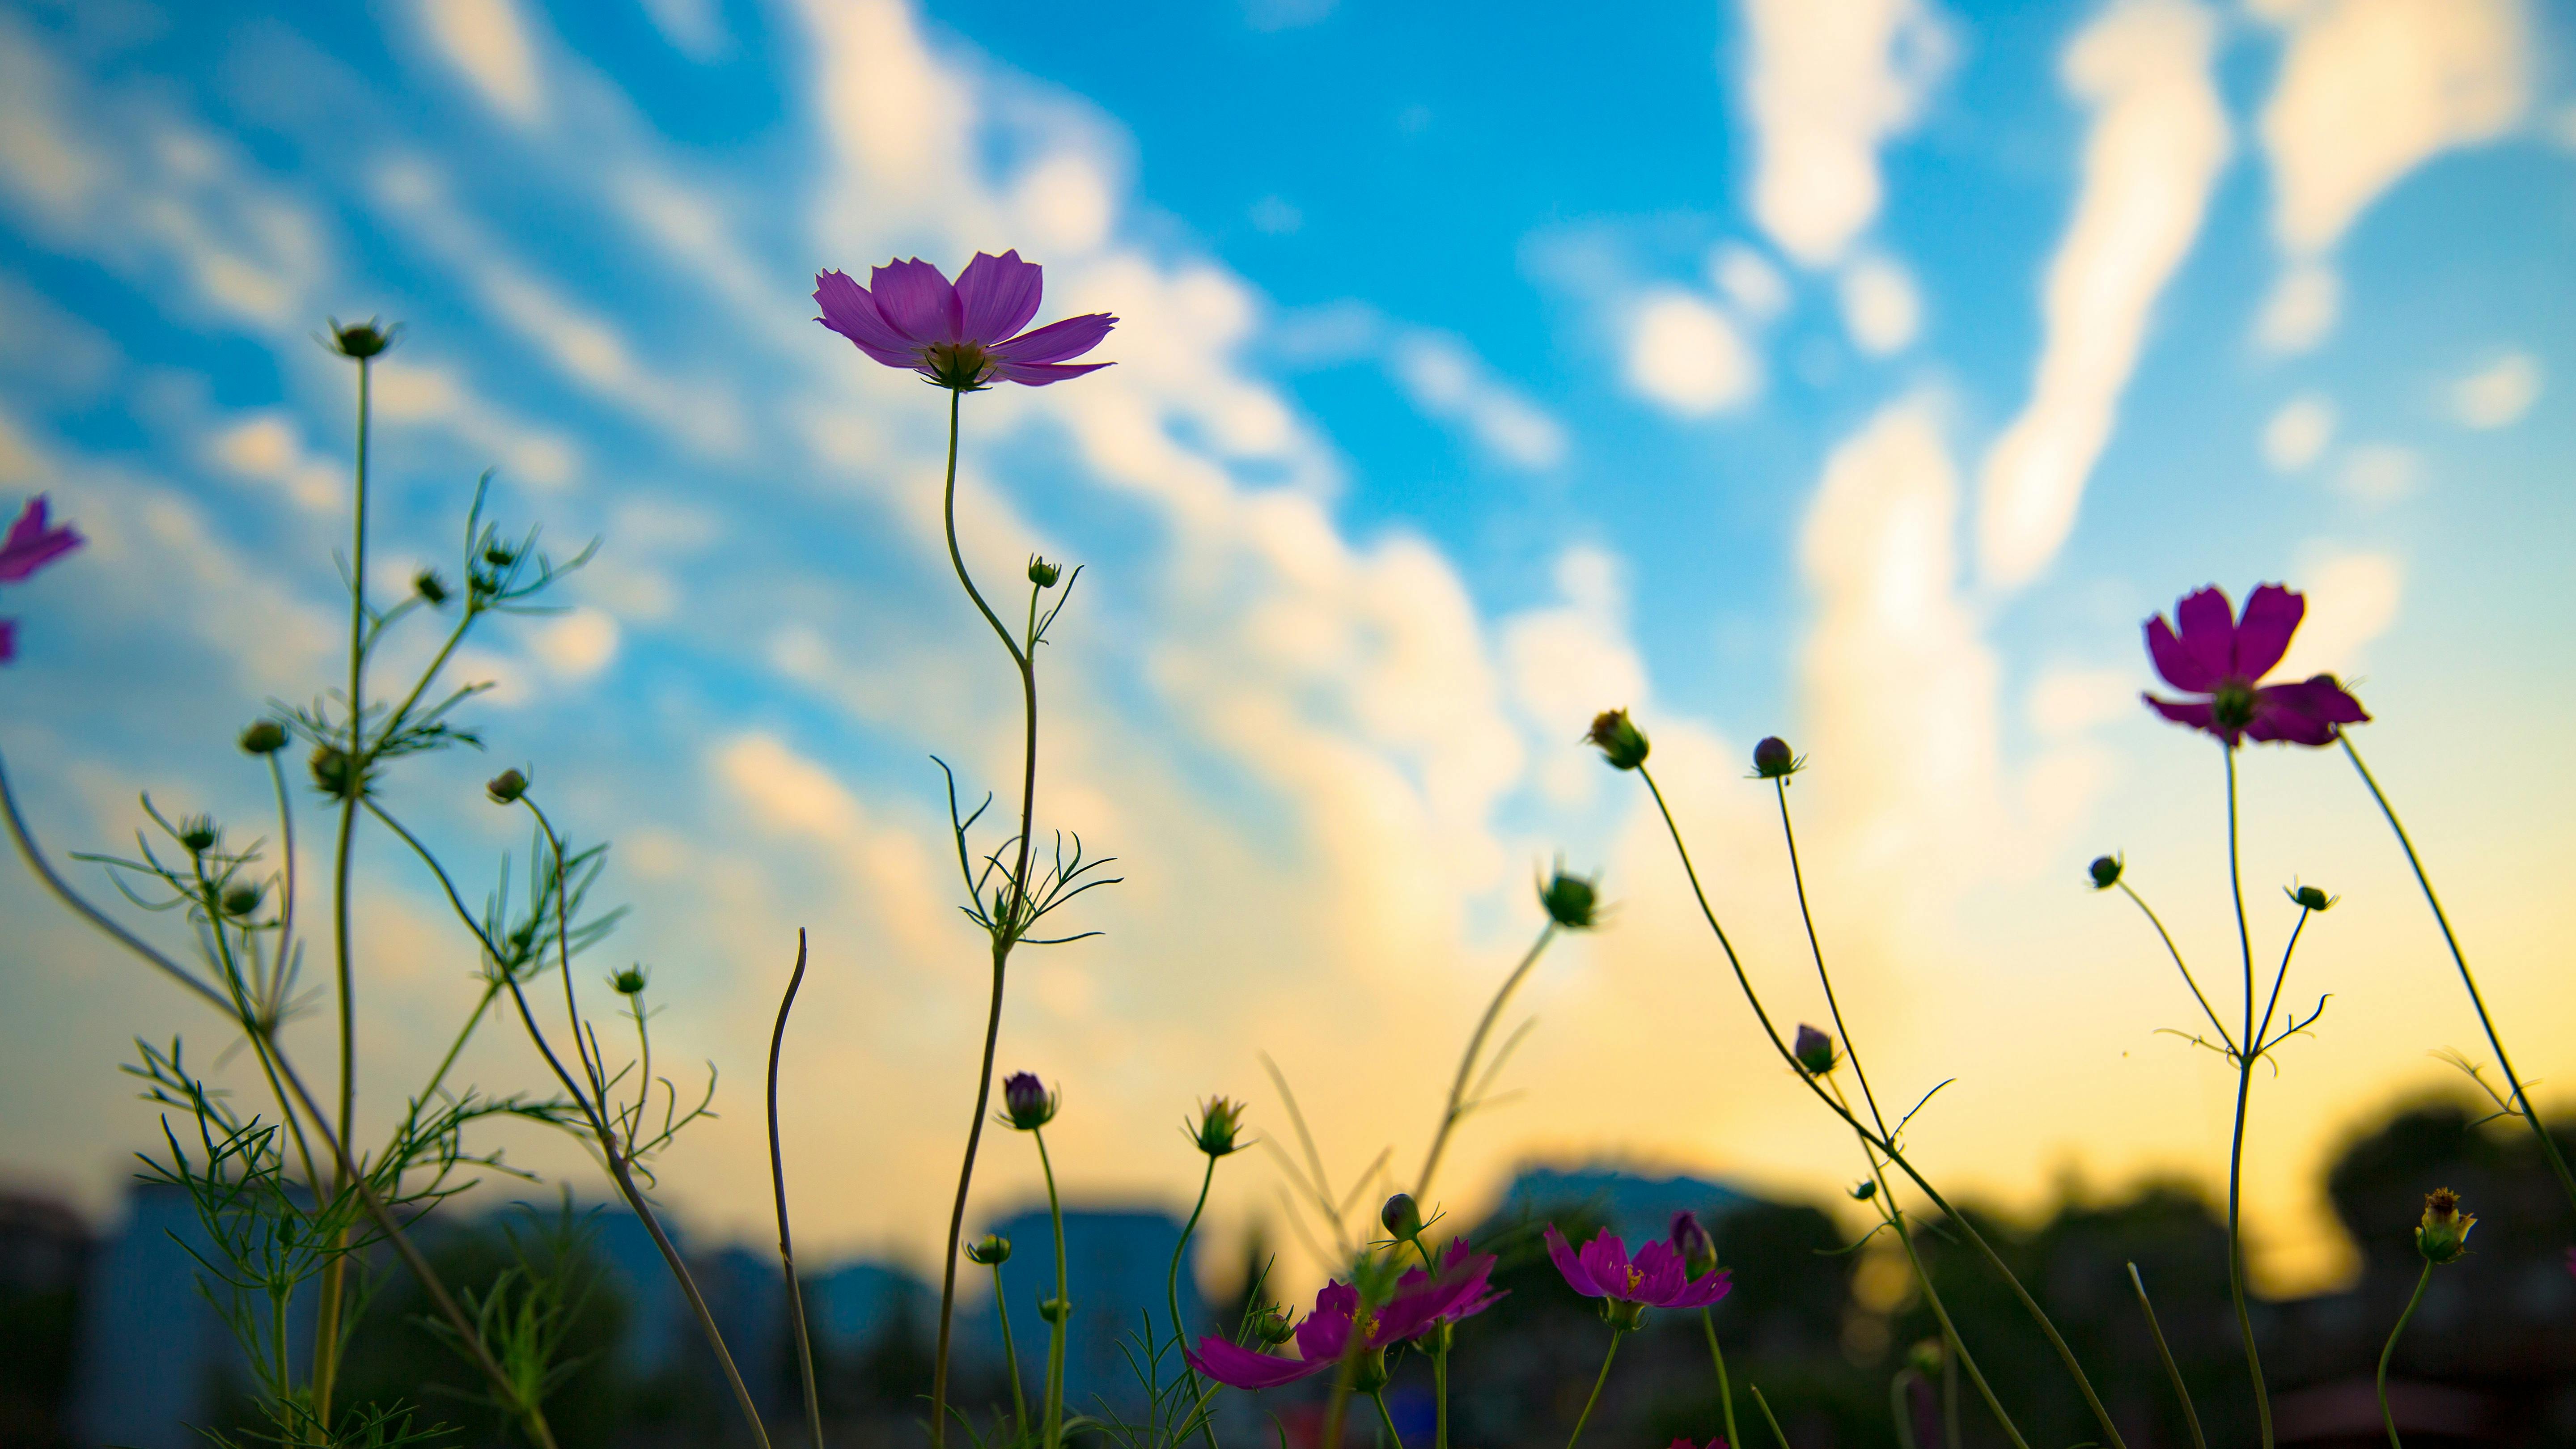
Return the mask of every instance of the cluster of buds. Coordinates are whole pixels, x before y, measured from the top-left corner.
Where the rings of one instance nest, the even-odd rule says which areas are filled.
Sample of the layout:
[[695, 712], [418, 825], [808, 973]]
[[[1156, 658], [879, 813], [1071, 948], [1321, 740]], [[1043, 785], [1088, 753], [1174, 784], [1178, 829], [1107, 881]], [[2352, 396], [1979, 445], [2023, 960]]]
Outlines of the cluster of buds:
[[2477, 1220], [2475, 1215], [2462, 1211], [2457, 1193], [2446, 1187], [2428, 1194], [2416, 1234], [2416, 1246], [2428, 1264], [2441, 1265], [2454, 1262], [2464, 1255], [2466, 1239]]
[[1004, 1106], [1003, 1121], [1016, 1130], [1035, 1132], [1048, 1124], [1056, 1115], [1060, 1102], [1059, 1094], [1046, 1088], [1039, 1078], [1027, 1071], [1008, 1076], [1003, 1085]]

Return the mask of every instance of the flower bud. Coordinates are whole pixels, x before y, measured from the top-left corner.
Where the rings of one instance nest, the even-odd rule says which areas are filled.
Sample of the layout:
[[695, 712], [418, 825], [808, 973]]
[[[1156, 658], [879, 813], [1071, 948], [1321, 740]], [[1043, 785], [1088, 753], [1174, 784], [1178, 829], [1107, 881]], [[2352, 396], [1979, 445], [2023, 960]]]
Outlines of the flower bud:
[[263, 896], [262, 889], [258, 885], [245, 884], [234, 886], [223, 892], [219, 904], [224, 914], [238, 919], [249, 916], [259, 905]]
[[1383, 1347], [1364, 1351], [1356, 1362], [1353, 1383], [1354, 1392], [1373, 1395], [1385, 1387], [1390, 1377], [1386, 1351]]
[[610, 977], [610, 984], [618, 994], [630, 997], [640, 996], [648, 986], [648, 975], [639, 964], [616, 972]]
[[1060, 567], [1046, 562], [1042, 556], [1032, 555], [1027, 568], [1027, 578], [1040, 589], [1054, 587], [1061, 575]]
[[2319, 888], [2309, 885], [2301, 885], [2289, 893], [2292, 900], [2304, 910], [2310, 912], [2322, 912], [2330, 908], [2338, 898], [2332, 897]]
[[2475, 1216], [2460, 1210], [2458, 1194], [2446, 1187], [2428, 1194], [2416, 1237], [2419, 1252], [2429, 1263], [2439, 1265], [2457, 1261], [2465, 1252], [2465, 1240], [2477, 1220]]
[[1874, 1179], [1865, 1179], [1858, 1182], [1848, 1190], [1850, 1197], [1857, 1201], [1866, 1202], [1872, 1200], [1877, 1195], [1878, 1185]]
[[220, 837], [219, 829], [209, 816], [196, 815], [183, 818], [177, 832], [178, 841], [193, 854], [202, 855], [214, 847]]
[[482, 556], [485, 563], [495, 568], [507, 569], [516, 563], [518, 556], [515, 551], [503, 544], [493, 543], [485, 548]]
[[980, 1265], [993, 1266], [1006, 1262], [1011, 1255], [1012, 1245], [1008, 1239], [998, 1234], [988, 1234], [981, 1239], [966, 1245], [964, 1251], [970, 1260]]
[[348, 799], [365, 793], [363, 775], [349, 755], [336, 747], [328, 744], [317, 746], [308, 759], [308, 767], [317, 786], [326, 794], [337, 798]]
[[1832, 1071], [1839, 1061], [1833, 1038], [1812, 1025], [1800, 1024], [1794, 1039], [1793, 1054], [1800, 1066], [1810, 1075], [1820, 1076]]
[[523, 772], [514, 767], [502, 771], [487, 782], [487, 794], [493, 803], [505, 806], [516, 802], [524, 796], [528, 781]]
[[1003, 1084], [1005, 1121], [1016, 1130], [1033, 1131], [1043, 1127], [1057, 1114], [1059, 1095], [1048, 1090], [1033, 1073], [1021, 1072], [1008, 1077]]
[[1424, 1225], [1416, 1201], [1410, 1194], [1399, 1192], [1387, 1199], [1381, 1210], [1381, 1223], [1393, 1239], [1400, 1242], [1410, 1241], [1420, 1234]]
[[1597, 715], [1583, 738], [1585, 742], [1596, 746], [1613, 767], [1623, 771], [1636, 769], [1644, 763], [1650, 752], [1649, 741], [1630, 719], [1625, 709], [1615, 709]]
[[1941, 1339], [1934, 1337], [1919, 1340], [1912, 1345], [1908, 1352], [1909, 1365], [1917, 1372], [1928, 1378], [1941, 1372], [1944, 1364], [1945, 1347]]
[[2119, 884], [2125, 864], [2120, 857], [2105, 855], [2094, 858], [2088, 868], [2090, 878], [2095, 890], [2107, 890]]
[[258, 756], [271, 755], [282, 749], [288, 740], [284, 728], [272, 720], [259, 720], [246, 727], [239, 736], [238, 745], [246, 753]]
[[1794, 755], [1791, 747], [1778, 736], [1764, 738], [1756, 744], [1752, 756], [1755, 774], [1759, 779], [1784, 779], [1804, 768], [1805, 760]]
[[1687, 1273], [1692, 1278], [1702, 1277], [1716, 1268], [1718, 1259], [1716, 1246], [1711, 1236], [1692, 1211], [1676, 1212], [1672, 1220], [1670, 1232], [1671, 1244], [1682, 1259]]
[[1039, 1301], [1038, 1311], [1042, 1320], [1052, 1325], [1063, 1321], [1069, 1314], [1070, 1306], [1069, 1301], [1059, 1298], [1049, 1298]]
[[1202, 1101], [1200, 1120], [1193, 1136], [1198, 1149], [1212, 1158], [1219, 1158], [1239, 1150], [1238, 1135], [1247, 1104], [1216, 1096]]
[[1598, 902], [1597, 889], [1593, 880], [1568, 874], [1560, 868], [1539, 888], [1539, 900], [1548, 915], [1558, 926], [1574, 930], [1589, 929], [1594, 925]]
[[342, 355], [351, 359], [362, 360], [379, 355], [391, 346], [398, 327], [381, 325], [374, 319], [362, 323], [343, 325], [332, 319], [330, 325], [332, 330], [331, 347]]
[[1275, 1347], [1287, 1341], [1294, 1333], [1294, 1326], [1289, 1310], [1279, 1307], [1274, 1307], [1257, 1315], [1253, 1321], [1253, 1331], [1265, 1346]]
[[449, 588], [434, 570], [424, 568], [415, 575], [413, 582], [415, 593], [433, 607], [443, 605], [450, 596]]

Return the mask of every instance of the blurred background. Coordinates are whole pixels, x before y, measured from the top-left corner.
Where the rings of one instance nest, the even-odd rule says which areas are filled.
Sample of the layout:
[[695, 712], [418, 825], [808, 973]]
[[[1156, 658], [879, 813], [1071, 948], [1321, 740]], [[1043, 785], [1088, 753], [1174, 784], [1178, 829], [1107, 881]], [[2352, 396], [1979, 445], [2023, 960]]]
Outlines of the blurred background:
[[[2137, 704], [2140, 622], [2184, 591], [2283, 580], [2310, 598], [2288, 670], [2335, 669], [2377, 721], [2357, 733], [2406, 816], [2546, 1106], [2575, 1065], [2576, 15], [2512, 0], [1707, 1], [1625, 7], [1614, 24], [1555, 6], [423, 0], [365, 7], [0, 3], [0, 503], [37, 491], [91, 546], [5, 600], [20, 657], [0, 675], [0, 740], [39, 834], [57, 854], [130, 840], [146, 792], [256, 831], [268, 782], [231, 743], [271, 701], [326, 685], [345, 542], [349, 365], [314, 341], [326, 318], [405, 326], [378, 371], [374, 584], [395, 592], [452, 548], [475, 479], [566, 549], [601, 545], [564, 613], [506, 623], [459, 664], [489, 749], [424, 761], [390, 802], [470, 880], [525, 856], [478, 783], [503, 763], [527, 767], [580, 839], [613, 841], [604, 896], [633, 908], [588, 964], [650, 966], [659, 1053], [717, 1071], [722, 1113], [663, 1164], [663, 1196], [709, 1263], [733, 1263], [731, 1312], [775, 1329], [752, 1087], [800, 925], [815, 956], [782, 1083], [800, 1232], [839, 1367], [832, 1413], [897, 1434], [973, 1091], [985, 986], [981, 939], [952, 913], [937, 751], [974, 792], [1017, 769], [1016, 684], [945, 572], [940, 399], [812, 324], [812, 275], [1014, 247], [1048, 268], [1044, 317], [1106, 310], [1124, 320], [1097, 355], [1119, 364], [1069, 385], [967, 398], [961, 523], [970, 562], [1005, 579], [1031, 551], [1088, 566], [1046, 660], [1040, 828], [1078, 830], [1126, 880], [1072, 908], [1105, 935], [1020, 958], [999, 1065], [1066, 1093], [1055, 1158], [1105, 1282], [1166, 1259], [1200, 1161], [1175, 1129], [1196, 1096], [1251, 1099], [1255, 1133], [1286, 1139], [1260, 1052], [1293, 1084], [1338, 1183], [1419, 1159], [1458, 1049], [1539, 921], [1530, 879], [1559, 857], [1602, 876], [1605, 928], [1555, 948], [1518, 1001], [1537, 1023], [1448, 1159], [1439, 1206], [1498, 1233], [1532, 1215], [1723, 1207], [1743, 1288], [1720, 1320], [1777, 1370], [1799, 1448], [1889, 1434], [1888, 1374], [1926, 1329], [1842, 1189], [1864, 1170], [1773, 1059], [1630, 779], [1575, 743], [1586, 719], [1626, 705], [1776, 1011], [1822, 1016], [1767, 791], [1742, 778], [1755, 739], [1777, 733], [1809, 756], [1798, 778], [1807, 881], [1854, 1036], [1891, 1098], [1953, 1079], [1910, 1130], [1919, 1161], [1974, 1202], [2163, 1410], [2118, 1267], [2135, 1256], [2227, 1402], [2211, 1201], [2222, 1186], [2232, 1078], [2172, 1028], [2195, 1010], [2126, 901], [2087, 888], [2084, 862], [2117, 851], [2205, 974], [2232, 968], [2217, 752]], [[2351, 1398], [2409, 1272], [2401, 1236], [2447, 1180], [2483, 1216], [2418, 1320], [2421, 1434], [2576, 1441], [2576, 1228], [2433, 1052], [2486, 1052], [2413, 884], [2339, 755], [2262, 749], [2244, 757], [2255, 951], [2275, 952], [2314, 882], [2342, 901], [2303, 938], [2289, 994], [2329, 1008], [2257, 1086], [2248, 1186], [2256, 1284], [2274, 1303], [2284, 1434], [2375, 1434]], [[131, 1152], [158, 1139], [118, 1068], [135, 1040], [214, 1025], [111, 954], [15, 867], [0, 872], [0, 1170], [12, 1334], [28, 1335], [2, 1433], [177, 1443], [177, 1417], [222, 1413], [223, 1355], [192, 1336], [175, 1206], [134, 1185]], [[441, 899], [384, 838], [362, 839], [364, 1104], [388, 1115], [475, 994]], [[720, 1423], [631, 1224], [603, 1213], [563, 1251], [598, 1267], [601, 1442]], [[1521, 1269], [1487, 1366], [1494, 1441], [1561, 1432], [1598, 1330], [1540, 1265]], [[1213, 1315], [1275, 1254], [1276, 1284], [1303, 1302], [1323, 1264], [1267, 1150], [1218, 1172], [1195, 1279]], [[459, 1205], [458, 1264], [497, 1263], [504, 1227], [552, 1222], [591, 1169], [560, 1138], [495, 1135], [545, 1179]], [[1708, 1434], [1689, 1334], [1668, 1322], [1637, 1354], [1622, 1434]], [[1042, 1204], [1033, 1153], [990, 1142], [969, 1225]], [[499, 1091], [536, 1085], [539, 1068], [500, 1035], [462, 1068]]]

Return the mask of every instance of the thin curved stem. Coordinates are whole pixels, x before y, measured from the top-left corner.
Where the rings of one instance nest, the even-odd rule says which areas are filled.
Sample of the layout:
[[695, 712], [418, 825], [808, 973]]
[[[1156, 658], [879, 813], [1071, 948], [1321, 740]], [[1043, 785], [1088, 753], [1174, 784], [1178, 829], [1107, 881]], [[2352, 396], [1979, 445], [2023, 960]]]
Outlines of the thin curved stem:
[[[2315, 912], [2303, 905], [2288, 940], [2276, 978], [2268, 995], [2263, 1013], [2253, 1039], [2253, 1051], [2259, 1056], [2278, 1043], [2269, 1040], [2269, 1023], [2274, 1017], [2290, 964], [2306, 922]], [[2293, 1033], [2295, 1026], [2285, 1026], [2284, 1040]]]
[[2231, 1299], [2243, 1341], [2258, 1417], [2259, 1442], [2263, 1449], [2273, 1449], [2274, 1435], [2268, 1392], [2250, 1317], [2241, 1220], [2242, 1164], [2253, 1067], [2258, 1055], [2254, 1006], [2255, 986], [2250, 934], [2241, 885], [2238, 789], [2234, 746], [2221, 741], [2226, 770], [2228, 848], [2232, 895], [2243, 955], [2244, 1014], [2242, 1048], [2237, 1055], [2239, 1076], [2230, 1153], [2227, 1221]]
[[2391, 804], [2351, 742], [2349, 734], [2338, 731], [2340, 742], [2393, 831], [2432, 911], [2501, 1070], [2512, 1092], [2510, 1101], [2534, 1133], [2569, 1202], [2576, 1209], [2576, 1179], [2557, 1144], [2541, 1120], [2512, 1065], [2458, 939], [2411, 839]]
[[1722, 1417], [1728, 1449], [1741, 1449], [1742, 1442], [1738, 1436], [1733, 1395], [1724, 1357], [1714, 1328], [1712, 1307], [1703, 1306], [1700, 1315], [1720, 1390]]
[[2395, 1324], [2378, 1360], [2375, 1383], [2378, 1402], [2392, 1449], [2404, 1449], [2387, 1396], [2387, 1374], [2396, 1343], [2421, 1300], [2434, 1265], [2428, 1258], [2406, 1307]]
[[1758, 1386], [1749, 1383], [1748, 1388], [1770, 1429], [1778, 1449], [1791, 1449], [1776, 1417], [1773, 1413]]
[[1789, 776], [1776, 776], [1773, 781], [1794, 885], [1805, 930], [1830, 1013], [1874, 1124], [1883, 1138], [1893, 1136], [1875, 1102], [1858, 1049], [1841, 1014], [1809, 904], [1786, 795]]
[[779, 1246], [808, 1425], [815, 1449], [824, 1449], [815, 1366], [800, 1282], [793, 1255], [778, 1111], [778, 1081], [784, 1033], [807, 966], [807, 933], [800, 927], [798, 951], [791, 978], [785, 990], [773, 1032], [767, 1083], [767, 1112], [774, 1195], [779, 1234]]
[[1566, 1449], [1573, 1449], [1599, 1399], [1609, 1371], [1624, 1333], [1614, 1326], [1609, 1346], [1594, 1384], [1567, 1442]]
[[2067, 1368], [2112, 1449], [2127, 1449], [2126, 1441], [2073, 1352], [2040, 1305], [1973, 1223], [1960, 1214], [1888, 1138], [1878, 1135], [1833, 1098], [1800, 1065], [1763, 1006], [1740, 959], [1714, 913], [1669, 806], [1650, 771], [1642, 765], [1636, 771], [1654, 799], [1703, 916], [1715, 936], [1745, 998], [1777, 1055], [1825, 1106], [1885, 1155], [1968, 1239], [2011, 1290]]
[[2127, 1267], [2139, 1304], [2186, 1419], [2186, 1424], [2195, 1449], [2209, 1449], [2196, 1408], [2155, 1313], [2136, 1264], [2130, 1261]]
[[1394, 1449], [1403, 1449], [1403, 1442], [1385, 1401], [1383, 1389], [1371, 1391], [1370, 1396], [1378, 1410], [1379, 1416]]
[[1055, 1285], [1050, 1314], [1050, 1342], [1043, 1407], [1043, 1449], [1057, 1449], [1061, 1442], [1066, 1350], [1070, 1313], [1065, 1236], [1059, 1194], [1041, 1129], [1030, 1130], [1039, 1153], [1048, 1196], [1054, 1248]]
[[1531, 946], [1491, 999], [1472, 1035], [1462, 1059], [1439, 1127], [1429, 1148], [1413, 1195], [1418, 1202], [1429, 1202], [1428, 1189], [1452, 1131], [1463, 1112], [1474, 1068], [1491, 1031], [1508, 1001], [1533, 968], [1560, 928], [1551, 916]]
[[[1202, 1215], [1212, 1186], [1213, 1171], [1218, 1159], [1215, 1154], [1207, 1154], [1207, 1163], [1200, 1192], [1177, 1242], [1167, 1275], [1167, 1301], [1173, 1325], [1176, 1343], [1187, 1346], [1187, 1329], [1181, 1317], [1177, 1294], [1178, 1275], [1191, 1238]], [[1194, 1367], [1190, 1367], [1184, 1353], [1184, 1366], [1193, 1404], [1202, 1401], [1208, 1392], [1201, 1384]], [[1217, 1449], [1211, 1421], [1202, 1416], [1200, 1426], [1210, 1449]]]
[[2118, 888], [2131, 899], [2146, 916], [2160, 937], [2190, 990], [2230, 1055], [2236, 1055], [2237, 1045], [2197, 983], [2178, 947], [2159, 917], [2126, 880], [2116, 882]]

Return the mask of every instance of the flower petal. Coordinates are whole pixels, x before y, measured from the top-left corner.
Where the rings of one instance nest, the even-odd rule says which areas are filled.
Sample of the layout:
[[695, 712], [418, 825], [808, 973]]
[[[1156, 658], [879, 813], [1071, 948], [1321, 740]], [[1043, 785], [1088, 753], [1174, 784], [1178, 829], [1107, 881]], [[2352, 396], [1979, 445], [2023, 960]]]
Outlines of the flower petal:
[[2156, 711], [2170, 721], [2218, 735], [2232, 745], [2235, 741], [2230, 733], [2218, 729], [2214, 723], [2212, 701], [2173, 701], [2161, 699], [2151, 695], [2142, 695], [2143, 699]]
[[834, 270], [817, 273], [814, 297], [823, 315], [816, 320], [851, 341], [871, 359], [889, 366], [915, 367], [922, 351], [886, 322], [869, 292], [843, 273]]
[[1198, 1373], [1239, 1390], [1257, 1390], [1277, 1387], [1306, 1378], [1333, 1366], [1335, 1357], [1295, 1360], [1256, 1351], [1211, 1334], [1202, 1338], [1196, 1351], [1184, 1350], [1184, 1356]]
[[15, 620], [0, 619], [0, 664], [8, 663], [14, 658], [15, 646]]
[[0, 582], [18, 582], [82, 544], [83, 538], [69, 527], [48, 527], [48, 498], [40, 493], [29, 500], [0, 541]]
[[2172, 687], [2198, 692], [2214, 692], [2219, 676], [2205, 672], [2193, 657], [2185, 651], [2169, 623], [2161, 615], [2150, 619], [2144, 628], [2148, 650], [2160, 676]]
[[1570, 1287], [1580, 1295], [1595, 1297], [1606, 1297], [1606, 1291], [1593, 1277], [1585, 1264], [1572, 1249], [1552, 1222], [1545, 1227], [1543, 1236], [1550, 1258]]
[[1318, 1293], [1313, 1310], [1297, 1325], [1296, 1338], [1301, 1356], [1308, 1361], [1329, 1363], [1338, 1359], [1347, 1345], [1350, 1329], [1359, 1301], [1357, 1290], [1347, 1283], [1330, 1282]]
[[2318, 747], [2333, 743], [2343, 724], [2367, 722], [2369, 718], [2359, 703], [2329, 673], [2291, 684], [2265, 687], [2256, 691], [2254, 716], [2245, 733], [2258, 742], [2276, 742]]
[[1668, 1241], [1657, 1239], [1643, 1244], [1635, 1254], [1633, 1265], [1639, 1276], [1636, 1286], [1626, 1295], [1639, 1302], [1654, 1306], [1666, 1306], [1685, 1288], [1687, 1277], [1683, 1263]]
[[1025, 363], [1061, 363], [1086, 353], [1104, 339], [1119, 319], [1106, 313], [1070, 317], [990, 345], [987, 350], [998, 361]]
[[912, 344], [929, 346], [959, 341], [960, 311], [956, 292], [936, 266], [915, 258], [873, 268], [869, 290], [884, 320]]
[[1114, 364], [1104, 363], [1059, 365], [1003, 362], [992, 365], [991, 377], [1032, 386], [1042, 386], [1076, 377]]
[[2280, 661], [2302, 619], [2305, 605], [2303, 597], [2278, 583], [2259, 586], [2248, 599], [2236, 628], [2231, 673], [2250, 681], [2258, 680]]
[[990, 345], [1011, 337], [1025, 327], [1039, 307], [1042, 293], [1042, 267], [1022, 260], [1014, 248], [997, 257], [980, 252], [962, 269], [955, 286], [961, 313], [961, 340]]
[[[2160, 655], [2157, 660], [2160, 672], [2175, 688], [2196, 692], [2212, 692], [2227, 675], [2233, 662], [2235, 628], [2231, 604], [2225, 592], [2211, 585], [2180, 600], [2174, 615], [2177, 632], [2175, 656], [2171, 665]], [[2151, 628], [2150, 648], [2156, 648]]]
[[1731, 1290], [1731, 1270], [1717, 1269], [1690, 1283], [1682, 1289], [1664, 1306], [1678, 1308], [1703, 1307], [1723, 1299]]
[[1629, 1281], [1631, 1264], [1624, 1241], [1607, 1228], [1603, 1228], [1580, 1252], [1580, 1260], [1586, 1272], [1608, 1298], [1626, 1299], [1632, 1298]]

